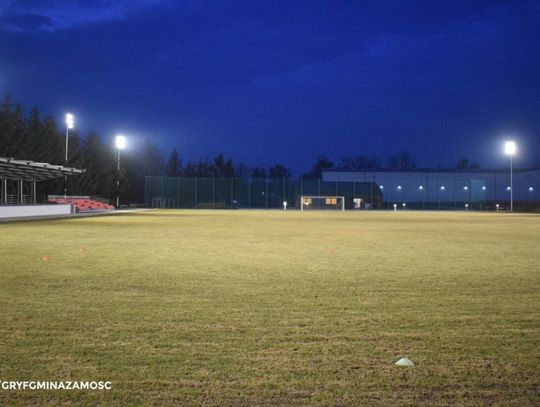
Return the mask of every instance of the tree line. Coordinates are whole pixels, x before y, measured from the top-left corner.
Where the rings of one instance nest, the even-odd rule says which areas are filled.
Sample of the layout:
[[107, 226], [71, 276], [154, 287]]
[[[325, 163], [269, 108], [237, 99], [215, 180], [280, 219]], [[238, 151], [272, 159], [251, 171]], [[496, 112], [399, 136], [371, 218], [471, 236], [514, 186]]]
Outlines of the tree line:
[[[117, 195], [116, 179], [120, 179], [120, 194], [122, 202], [144, 202], [144, 177], [148, 175], [161, 175], [173, 177], [241, 177], [264, 178], [290, 178], [292, 174], [290, 169], [283, 164], [277, 163], [267, 168], [263, 166], [250, 166], [240, 163], [235, 165], [232, 159], [219, 154], [212, 159], [202, 158], [196, 161], [189, 160], [184, 163], [177, 149], [173, 149], [167, 156], [152, 143], [146, 141], [141, 148], [122, 154], [120, 174], [117, 170], [117, 152], [111, 141], [105, 141], [93, 130], [83, 137], [74, 129], [69, 132], [68, 159], [65, 163], [65, 126], [58, 124], [52, 116], [43, 117], [37, 108], [33, 108], [26, 115], [22, 105], [13, 103], [10, 97], [6, 96], [0, 107], [0, 156], [16, 158], [86, 169], [83, 175], [68, 178], [67, 188], [70, 195], [94, 195], [112, 199]], [[317, 159], [310, 171], [301, 177], [319, 178], [324, 170], [333, 169], [354, 170], [388, 168], [399, 170], [412, 169], [416, 168], [416, 161], [408, 152], [402, 151], [389, 158], [386, 168], [382, 166], [379, 159], [362, 155], [351, 157], [345, 157], [337, 164], [322, 156]], [[38, 193], [62, 193], [64, 186], [64, 179], [38, 183]], [[479, 166], [462, 158], [455, 166], [460, 169], [480, 168]]]

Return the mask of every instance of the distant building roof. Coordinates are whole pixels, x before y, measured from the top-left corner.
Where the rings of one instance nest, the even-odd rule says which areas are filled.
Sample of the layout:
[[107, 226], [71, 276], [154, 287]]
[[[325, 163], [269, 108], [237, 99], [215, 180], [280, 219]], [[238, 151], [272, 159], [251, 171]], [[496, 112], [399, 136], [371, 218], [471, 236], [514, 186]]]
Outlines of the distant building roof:
[[[445, 168], [422, 168], [402, 169], [380, 168], [352, 169], [344, 169], [340, 168], [338, 169], [325, 169], [321, 172], [333, 173], [332, 172], [340, 173], [338, 172], [385, 172], [404, 173], [408, 172], [417, 173], [415, 172], [422, 173], [428, 172], [439, 173], [505, 173], [509, 171], [508, 169], [487, 169], [469, 168], [465, 169], [451, 168], [443, 169]], [[539, 171], [540, 168], [520, 169], [513, 168], [514, 173], [535, 171]]]
[[36, 162], [28, 160], [20, 160], [12, 158], [0, 157], [0, 177], [14, 180], [37, 181], [42, 181], [54, 179], [77, 174], [81, 174], [85, 172], [85, 170], [46, 163]]

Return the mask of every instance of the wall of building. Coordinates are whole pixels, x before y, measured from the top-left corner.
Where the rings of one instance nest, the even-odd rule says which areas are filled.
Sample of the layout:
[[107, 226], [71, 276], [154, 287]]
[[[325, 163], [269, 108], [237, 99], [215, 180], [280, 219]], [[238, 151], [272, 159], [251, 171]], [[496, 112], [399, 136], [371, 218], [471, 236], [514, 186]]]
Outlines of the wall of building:
[[[480, 171], [463, 172], [453, 171], [324, 171], [323, 176], [323, 181], [330, 182], [375, 182], [380, 186], [385, 202], [427, 202], [434, 203], [442, 201], [447, 202], [485, 202], [508, 201], [510, 197], [510, 176], [508, 172]], [[513, 195], [515, 201], [540, 201], [540, 169], [515, 172], [513, 176]]]
[[66, 216], [73, 213], [72, 205], [62, 205], [10, 205], [0, 206], [0, 219], [16, 219], [44, 217]]

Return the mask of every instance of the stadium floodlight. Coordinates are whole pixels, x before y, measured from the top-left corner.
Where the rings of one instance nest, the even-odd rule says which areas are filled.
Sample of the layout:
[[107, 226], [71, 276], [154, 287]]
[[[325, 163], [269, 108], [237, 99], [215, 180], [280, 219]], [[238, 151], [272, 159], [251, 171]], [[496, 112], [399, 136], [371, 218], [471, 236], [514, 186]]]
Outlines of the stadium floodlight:
[[528, 188], [529, 193], [530, 192], [533, 192], [534, 190], [534, 189], [532, 186]]
[[516, 143], [513, 141], [506, 141], [504, 151], [505, 149], [505, 154], [509, 156], [510, 158], [510, 190], [509, 188], [510, 194], [510, 211], [513, 212], [513, 187], [512, 189], [513, 183], [513, 164], [512, 159], [513, 157], [516, 153], [517, 148], [516, 147]]
[[283, 201], [283, 208], [286, 212], [287, 208], [287, 201]]
[[418, 189], [421, 190], [423, 190], [423, 186], [421, 184]]
[[465, 209], [467, 212], [469, 205], [467, 202], [465, 205]]
[[482, 186], [482, 191], [486, 191], [486, 186]]
[[468, 186], [464, 186], [463, 190], [464, 189], [466, 191], [468, 191], [469, 187], [468, 189]]
[[440, 188], [440, 190], [444, 191], [445, 190], [445, 186], [443, 185], [441, 185]]
[[120, 182], [120, 151], [126, 147], [126, 137], [122, 135], [117, 135], [115, 139], [115, 143], [117, 150], [117, 193], [116, 206], [118, 209], [119, 205]]
[[126, 137], [122, 135], [117, 135], [115, 139], [115, 144], [117, 149], [120, 150], [125, 148], [126, 146]]
[[507, 191], [511, 191], [511, 187], [509, 186], [507, 186], [506, 189]]
[[400, 185], [398, 185], [397, 188], [398, 190], [402, 190], [402, 186]]

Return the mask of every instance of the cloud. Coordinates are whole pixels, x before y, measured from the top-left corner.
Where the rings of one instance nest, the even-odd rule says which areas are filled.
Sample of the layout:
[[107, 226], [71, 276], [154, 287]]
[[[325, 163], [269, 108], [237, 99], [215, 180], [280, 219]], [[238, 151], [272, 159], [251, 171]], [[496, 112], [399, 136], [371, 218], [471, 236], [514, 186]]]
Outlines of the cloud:
[[9, 0], [0, 6], [0, 27], [5, 30], [19, 32], [53, 31], [97, 23], [125, 19], [132, 15], [148, 9], [173, 4], [167, 0], [83, 0], [77, 1], [55, 0], [25, 0], [21, 1]]

